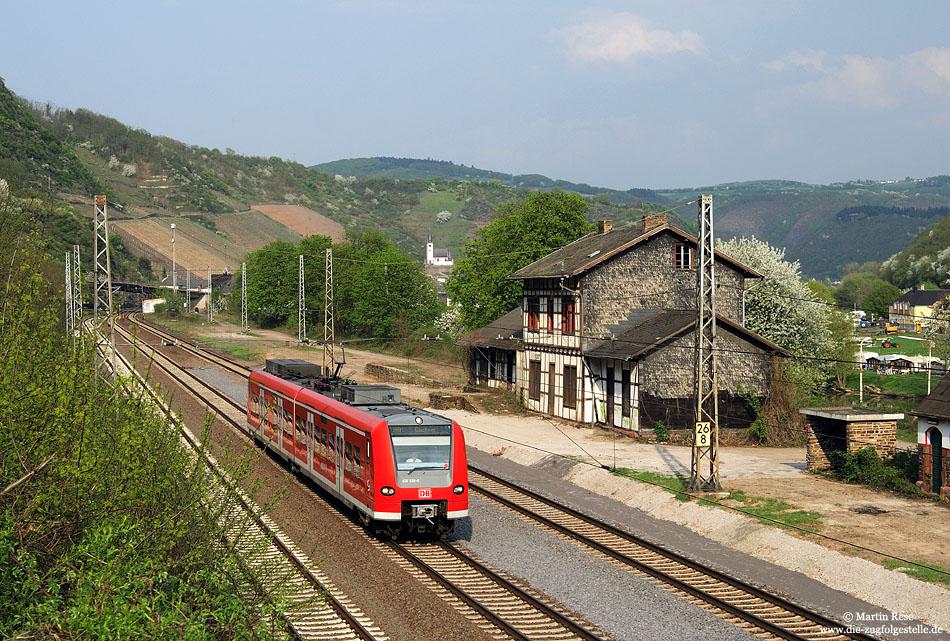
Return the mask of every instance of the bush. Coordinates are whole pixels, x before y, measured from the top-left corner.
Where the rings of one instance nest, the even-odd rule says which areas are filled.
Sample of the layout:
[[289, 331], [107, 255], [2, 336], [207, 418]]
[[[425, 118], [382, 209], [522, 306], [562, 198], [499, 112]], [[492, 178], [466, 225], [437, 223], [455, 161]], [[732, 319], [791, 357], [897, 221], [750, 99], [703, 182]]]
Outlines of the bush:
[[658, 442], [669, 442], [671, 435], [669, 427], [662, 421], [657, 421], [653, 429], [654, 436]]
[[916, 454], [912, 452], [901, 452], [882, 460], [874, 448], [863, 448], [853, 452], [839, 452], [836, 457], [839, 463], [835, 476], [841, 480], [851, 483], [859, 483], [873, 487], [917, 495], [922, 493], [915, 483], [917, 468]]
[[[44, 248], [39, 236], [0, 225], [0, 282], [8, 283], [0, 315], [0, 446], [0, 523], [0, 638], [271, 638], [280, 628], [274, 611], [254, 590], [254, 581], [235, 552], [220, 544], [225, 528], [249, 526], [230, 510], [233, 502], [222, 494], [209, 492], [210, 475], [181, 444], [176, 423], [153, 410], [148, 402], [119, 390], [98, 374], [91, 337], [75, 342], [63, 332], [62, 289], [44, 278]], [[0, 198], [0, 221], [27, 224], [5, 208]]]

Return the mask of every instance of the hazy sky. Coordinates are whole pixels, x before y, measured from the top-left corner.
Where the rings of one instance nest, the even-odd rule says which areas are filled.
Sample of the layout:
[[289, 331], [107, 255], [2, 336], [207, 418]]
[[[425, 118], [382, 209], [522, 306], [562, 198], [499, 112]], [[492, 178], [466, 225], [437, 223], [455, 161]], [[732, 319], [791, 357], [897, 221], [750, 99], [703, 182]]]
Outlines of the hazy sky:
[[184, 142], [252, 155], [277, 156], [308, 164], [359, 156], [428, 157], [513, 173], [534, 173], [607, 187], [690, 187], [730, 181], [783, 178], [819, 183], [950, 174], [950, 2], [705, 1], [575, 2], [409, 0], [333, 2], [150, 1], [56, 1], [4, 3], [0, 75], [17, 95], [73, 109], [83, 107]]

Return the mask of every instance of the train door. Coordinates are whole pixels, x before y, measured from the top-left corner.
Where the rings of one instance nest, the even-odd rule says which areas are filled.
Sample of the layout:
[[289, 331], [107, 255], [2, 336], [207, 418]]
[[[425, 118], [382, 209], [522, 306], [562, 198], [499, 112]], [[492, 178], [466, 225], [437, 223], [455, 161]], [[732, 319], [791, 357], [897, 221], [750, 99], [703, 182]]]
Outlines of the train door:
[[336, 428], [336, 488], [338, 493], [342, 495], [343, 489], [343, 475], [344, 459], [343, 455], [344, 449], [344, 427], [339, 425]]

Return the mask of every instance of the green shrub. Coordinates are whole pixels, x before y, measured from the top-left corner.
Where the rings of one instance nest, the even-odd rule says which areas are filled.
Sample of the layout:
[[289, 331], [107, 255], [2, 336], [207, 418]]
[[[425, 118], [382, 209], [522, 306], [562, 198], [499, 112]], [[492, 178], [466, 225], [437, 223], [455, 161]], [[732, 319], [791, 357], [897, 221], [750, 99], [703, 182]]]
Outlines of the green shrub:
[[658, 442], [669, 442], [671, 435], [669, 427], [662, 421], [657, 421], [653, 429], [653, 434]]
[[858, 483], [877, 488], [918, 495], [923, 493], [914, 483], [917, 472], [916, 452], [900, 452], [886, 459], [882, 460], [874, 448], [863, 448], [853, 452], [840, 452], [834, 457], [838, 463], [835, 477], [850, 483]]

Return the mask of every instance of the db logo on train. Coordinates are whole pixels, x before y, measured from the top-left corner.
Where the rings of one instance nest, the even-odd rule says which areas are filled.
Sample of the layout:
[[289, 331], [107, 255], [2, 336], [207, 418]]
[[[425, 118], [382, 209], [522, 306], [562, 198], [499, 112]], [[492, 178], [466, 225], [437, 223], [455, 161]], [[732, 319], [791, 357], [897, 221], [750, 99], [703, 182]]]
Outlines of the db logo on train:
[[418, 492], [418, 498], [423, 499], [427, 499], [431, 498], [432, 494], [431, 488], [420, 488]]

